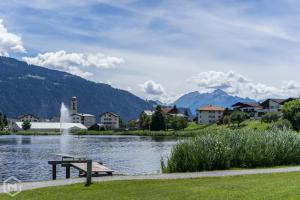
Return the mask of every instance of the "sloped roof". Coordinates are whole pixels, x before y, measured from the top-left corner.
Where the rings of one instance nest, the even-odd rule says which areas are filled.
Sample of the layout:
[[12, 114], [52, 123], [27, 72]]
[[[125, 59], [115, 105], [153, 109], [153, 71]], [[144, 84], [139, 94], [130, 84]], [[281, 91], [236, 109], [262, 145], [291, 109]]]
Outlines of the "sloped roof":
[[112, 112], [105, 112], [100, 115], [101, 116], [102, 116], [106, 114], [110, 114], [116, 117], [118, 117], [120, 116]]
[[262, 108], [262, 107], [259, 103], [255, 102], [239, 102], [235, 104], [230, 107], [251, 107]]
[[162, 112], [165, 114], [168, 114], [171, 110], [172, 112], [172, 108], [166, 107], [167, 108], [162, 108]]
[[223, 111], [226, 109], [223, 107], [216, 106], [210, 105], [206, 105], [208, 106], [204, 106], [198, 109], [200, 111]]
[[[71, 129], [75, 128], [82, 129], [87, 129], [83, 124], [79, 123], [68, 123], [50, 122], [31, 122], [31, 128], [29, 129], [35, 130], [33, 129], [40, 130], [44, 129], [46, 130], [55, 129], [53, 130], [62, 129]], [[23, 122], [16, 122], [16, 124], [21, 130]]]
[[32, 114], [28, 113], [28, 114], [21, 115], [16, 118], [19, 119], [26, 117], [24, 116], [30, 116], [34, 118], [39, 119], [39, 118]]
[[72, 116], [76, 115], [86, 117], [92, 117], [95, 115], [83, 113], [75, 113], [77, 114], [72, 114]]

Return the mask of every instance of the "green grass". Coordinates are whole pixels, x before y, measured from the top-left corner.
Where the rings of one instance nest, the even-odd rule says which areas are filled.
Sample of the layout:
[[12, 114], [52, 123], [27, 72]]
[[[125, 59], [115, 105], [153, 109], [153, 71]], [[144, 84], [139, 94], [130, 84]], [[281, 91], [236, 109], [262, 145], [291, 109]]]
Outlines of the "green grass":
[[198, 124], [195, 122], [190, 122], [189, 121], [188, 126], [185, 130], [197, 130], [205, 128], [209, 126], [210, 125], [204, 125]]
[[258, 121], [260, 120], [248, 120], [242, 123], [242, 128], [246, 129], [246, 128], [250, 129], [259, 130], [267, 130], [269, 128], [269, 124], [264, 122]]
[[[260, 121], [252, 120], [248, 120], [243, 122], [240, 127], [232, 126], [229, 127], [225, 125], [219, 125], [215, 124], [207, 125], [200, 125], [194, 122], [189, 123], [187, 128], [183, 130], [173, 131], [175, 130], [161, 131], [136, 130], [134, 131], [115, 131], [109, 130], [103, 131], [83, 130], [75, 131], [71, 134], [78, 135], [126, 135], [149, 136], [160, 136], [183, 137], [190, 137], [198, 135], [202, 135], [203, 132], [207, 132], [212, 131], [216, 129], [247, 129], [264, 130], [268, 129], [268, 123], [261, 123]], [[16, 132], [8, 131], [0, 131], [0, 135], [59, 135], [61, 132], [41, 132], [33, 131], [27, 130], [29, 131], [14, 131]]]
[[88, 187], [84, 187], [83, 184], [78, 184], [66, 186], [55, 187], [51, 187], [22, 192], [13, 198], [5, 194], [0, 195], [0, 199], [7, 200], [15, 199], [26, 200], [57, 200], [61, 199], [68, 200], [140, 200], [214, 200], [251, 200], [266, 199], [279, 200], [300, 199], [300, 173], [281, 173], [277, 174], [251, 175], [240, 176], [224, 177], [171, 180], [149, 180], [127, 181], [116, 181], [99, 183], [95, 183]]

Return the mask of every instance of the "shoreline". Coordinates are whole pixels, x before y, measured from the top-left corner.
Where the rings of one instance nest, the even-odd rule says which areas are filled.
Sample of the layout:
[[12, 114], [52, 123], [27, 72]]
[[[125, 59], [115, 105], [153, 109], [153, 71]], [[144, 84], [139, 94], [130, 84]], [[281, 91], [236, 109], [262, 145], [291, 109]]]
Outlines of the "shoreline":
[[[291, 167], [266, 168], [252, 169], [239, 169], [211, 171], [198, 172], [184, 173], [157, 174], [147, 175], [137, 175], [119, 176], [121, 175], [98, 177], [93, 177], [92, 179], [93, 183], [105, 182], [110, 181], [117, 181], [140, 180], [161, 180], [184, 179], [200, 178], [211, 177], [215, 177], [236, 176], [251, 175], [262, 174], [283, 173], [296, 172], [300, 172], [300, 166], [295, 166]], [[21, 183], [22, 187], [22, 191], [48, 187], [61, 186], [81, 183], [84, 184], [86, 179], [84, 178], [73, 178], [69, 179], [62, 179], [45, 181], [35, 182], [25, 182]], [[3, 188], [1, 183], [0, 188], [0, 193], [4, 193]]]
[[[142, 136], [163, 137], [191, 137], [195, 135], [195, 131], [189, 131], [191, 130], [187, 131], [128, 131], [124, 132], [120, 131], [90, 131], [78, 132], [70, 133], [70, 135], [77, 136], [83, 136], [87, 135], [92, 136], [98, 136], [96, 135], [103, 136]], [[59, 132], [46, 132], [30, 131], [22, 132], [24, 131], [19, 131], [17, 132], [0, 132], [0, 136], [18, 135], [25, 136], [58, 136], [62, 134]]]

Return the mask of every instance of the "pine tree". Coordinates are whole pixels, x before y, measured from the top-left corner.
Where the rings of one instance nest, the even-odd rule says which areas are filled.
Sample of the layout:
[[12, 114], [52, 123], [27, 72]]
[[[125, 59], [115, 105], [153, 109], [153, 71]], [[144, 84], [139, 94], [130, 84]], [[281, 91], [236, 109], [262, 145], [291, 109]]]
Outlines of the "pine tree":
[[28, 121], [24, 121], [22, 124], [23, 131], [24, 130], [29, 130], [31, 127], [31, 123]]
[[172, 109], [172, 113], [174, 114], [178, 114], [178, 110], [176, 105], [174, 105]]
[[163, 115], [162, 111], [161, 106], [157, 106], [155, 113], [152, 115], [151, 126], [150, 125], [151, 130], [158, 131], [162, 130], [166, 130], [165, 116]]

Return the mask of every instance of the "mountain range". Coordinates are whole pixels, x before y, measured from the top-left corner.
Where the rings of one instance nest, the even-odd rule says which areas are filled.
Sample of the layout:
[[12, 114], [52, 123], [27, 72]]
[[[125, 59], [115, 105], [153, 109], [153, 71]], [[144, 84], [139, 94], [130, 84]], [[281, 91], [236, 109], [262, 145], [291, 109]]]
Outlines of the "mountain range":
[[59, 116], [60, 108], [62, 102], [70, 105], [71, 96], [77, 96], [79, 112], [89, 113], [98, 117], [102, 113], [108, 111], [114, 112], [119, 114], [123, 120], [136, 119], [143, 110], [153, 110], [152, 105], [146, 101], [134, 95], [127, 91], [116, 89], [106, 84], [92, 82], [71, 74], [42, 67], [31, 65], [15, 59], [6, 57], [0, 57], [0, 110], [6, 113], [8, 117], [14, 118], [22, 114], [29, 113], [37, 116], [41, 118], [49, 118]]
[[175, 106], [181, 107], [190, 108], [191, 111], [193, 115], [195, 115], [198, 108], [205, 105], [213, 105], [226, 107], [230, 107], [234, 104], [238, 102], [255, 102], [255, 100], [248, 98], [242, 98], [237, 96], [233, 96], [220, 89], [218, 89], [210, 93], [203, 93], [197, 92], [199, 91], [189, 93], [182, 96], [173, 103], [172, 105], [177, 105]]
[[[20, 115], [28, 113], [35, 115], [41, 118], [49, 118], [59, 116], [61, 102], [63, 102], [69, 105], [72, 96], [77, 96], [78, 102], [79, 112], [92, 114], [98, 117], [102, 113], [108, 111], [118, 113], [123, 120], [127, 121], [131, 119], [136, 119], [143, 110], [153, 110], [155, 106], [162, 103], [158, 101], [144, 100], [127, 91], [114, 88], [109, 85], [101, 83], [96, 83], [68, 73], [28, 64], [9, 57], [0, 57], [0, 110], [6, 113], [8, 117], [14, 118]], [[184, 95], [169, 106], [175, 105], [182, 108], [189, 108], [194, 116], [199, 107], [210, 104], [219, 106], [228, 107], [239, 101], [246, 102], [254, 102], [254, 100], [249, 98], [244, 98], [230, 95], [219, 89], [209, 93], [192, 92]]]

